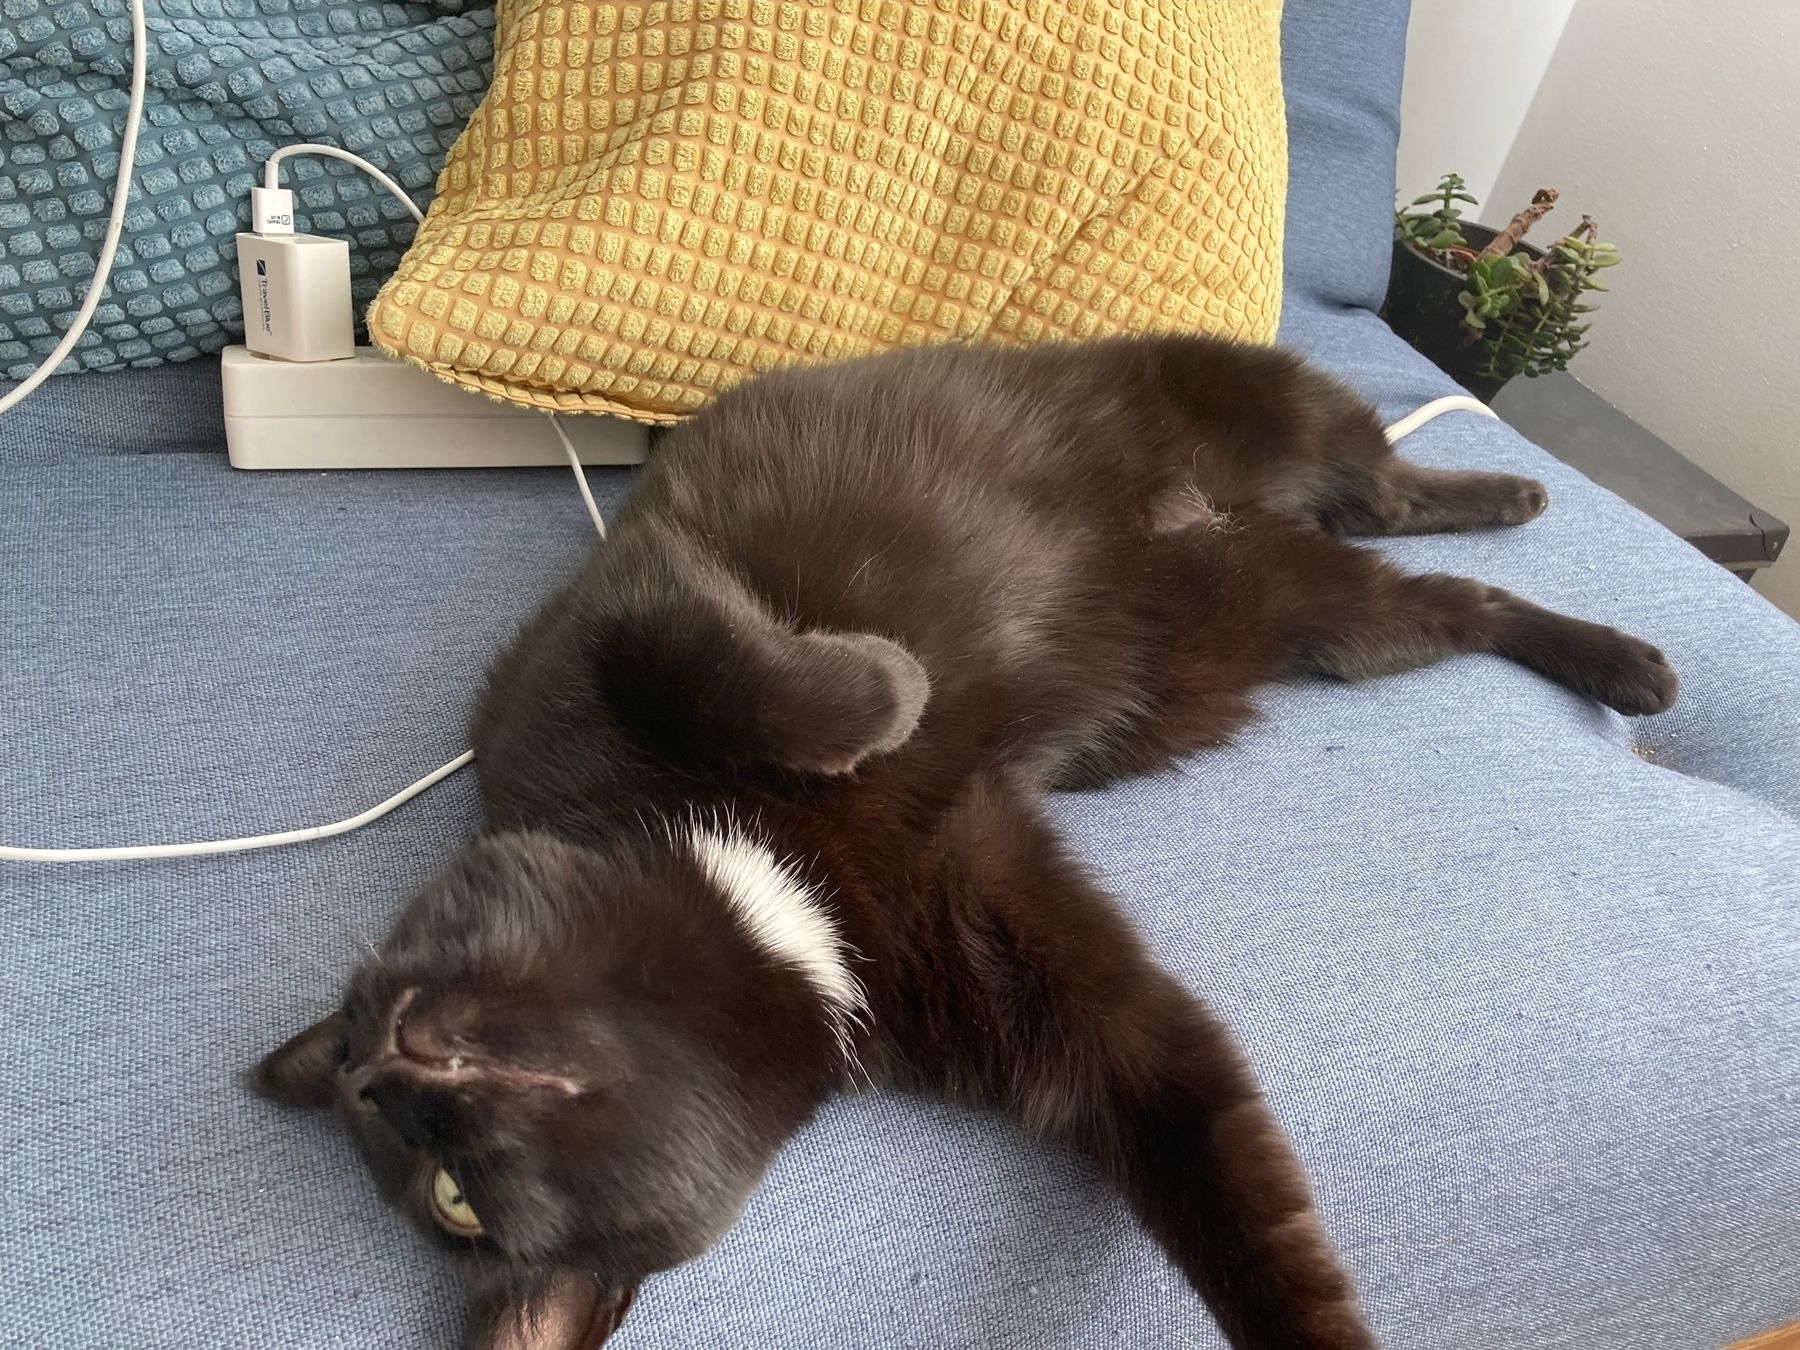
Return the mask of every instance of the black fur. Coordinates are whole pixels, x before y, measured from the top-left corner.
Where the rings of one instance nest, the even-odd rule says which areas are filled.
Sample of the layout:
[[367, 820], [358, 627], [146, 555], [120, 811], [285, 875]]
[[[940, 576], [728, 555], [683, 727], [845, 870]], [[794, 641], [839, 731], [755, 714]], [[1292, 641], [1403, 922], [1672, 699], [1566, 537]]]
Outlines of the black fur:
[[1666, 709], [1676, 677], [1649, 645], [1460, 577], [1408, 576], [1337, 535], [1519, 525], [1547, 505], [1542, 485], [1502, 475], [1423, 470], [1391, 455], [1371, 408], [1290, 356], [1200, 339], [1162, 338], [1016, 351], [949, 347], [770, 377], [736, 390], [668, 437], [603, 546], [494, 667], [474, 728], [488, 826], [461, 860], [405, 909], [379, 954], [350, 980], [345, 1020], [330, 1019], [265, 1060], [259, 1082], [284, 1101], [336, 1101], [388, 1196], [426, 1224], [431, 1175], [448, 1167], [487, 1228], [482, 1238], [442, 1238], [465, 1255], [475, 1290], [474, 1344], [560, 1348], [603, 1341], [642, 1278], [704, 1251], [729, 1224], [783, 1142], [846, 1077], [833, 1019], [811, 985], [750, 941], [680, 836], [690, 819], [739, 821], [817, 891], [856, 950], [870, 1006], [854, 1050], [874, 1081], [993, 1106], [1099, 1160], [1241, 1349], [1347, 1350], [1372, 1345], [1344, 1273], [1313, 1215], [1304, 1177], [1224, 1028], [1154, 962], [1109, 900], [1062, 851], [1035, 804], [1044, 789], [1144, 771], [1230, 735], [1260, 683], [1313, 672], [1357, 679], [1467, 651], [1503, 654], [1629, 714]]

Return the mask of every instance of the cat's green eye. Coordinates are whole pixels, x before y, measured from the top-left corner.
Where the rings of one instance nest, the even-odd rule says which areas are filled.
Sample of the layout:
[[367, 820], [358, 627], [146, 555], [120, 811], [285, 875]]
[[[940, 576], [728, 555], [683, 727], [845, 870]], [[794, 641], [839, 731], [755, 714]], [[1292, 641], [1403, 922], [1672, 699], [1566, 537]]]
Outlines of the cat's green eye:
[[439, 1167], [433, 1176], [430, 1199], [430, 1207], [433, 1218], [444, 1230], [457, 1237], [470, 1238], [481, 1236], [484, 1231], [479, 1219], [465, 1197], [459, 1184], [444, 1168]]

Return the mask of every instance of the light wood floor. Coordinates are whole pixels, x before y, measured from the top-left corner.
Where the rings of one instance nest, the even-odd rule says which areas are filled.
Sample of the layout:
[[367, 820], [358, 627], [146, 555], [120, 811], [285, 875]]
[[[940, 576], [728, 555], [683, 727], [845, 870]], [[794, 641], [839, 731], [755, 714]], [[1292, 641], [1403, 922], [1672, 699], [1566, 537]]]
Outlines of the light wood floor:
[[1800, 1350], [1800, 1321], [1744, 1340], [1726, 1348], [1726, 1350]]

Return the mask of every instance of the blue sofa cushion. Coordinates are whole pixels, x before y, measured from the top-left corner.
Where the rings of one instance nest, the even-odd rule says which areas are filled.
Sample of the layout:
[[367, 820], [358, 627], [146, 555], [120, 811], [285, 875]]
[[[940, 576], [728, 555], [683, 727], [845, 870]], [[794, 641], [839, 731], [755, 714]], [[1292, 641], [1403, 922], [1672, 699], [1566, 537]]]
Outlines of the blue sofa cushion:
[[1385, 293], [1391, 247], [1395, 167], [1408, 0], [1289, 0], [1283, 16], [1283, 71], [1289, 122], [1290, 171], [1284, 281], [1286, 308], [1347, 307], [1378, 308]]

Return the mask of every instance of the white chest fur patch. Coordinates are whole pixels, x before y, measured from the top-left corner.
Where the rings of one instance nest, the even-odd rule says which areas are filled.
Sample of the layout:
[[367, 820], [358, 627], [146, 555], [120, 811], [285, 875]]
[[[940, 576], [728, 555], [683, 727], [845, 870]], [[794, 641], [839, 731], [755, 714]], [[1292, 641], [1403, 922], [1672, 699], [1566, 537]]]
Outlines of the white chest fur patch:
[[723, 828], [695, 825], [688, 831], [688, 842], [701, 868], [727, 899], [753, 941], [777, 962], [798, 972], [812, 987], [825, 1005], [848, 1064], [852, 1064], [850, 1028], [867, 1014], [865, 991], [848, 966], [848, 949], [833, 918], [815, 893], [764, 844], [750, 837], [734, 825]]

